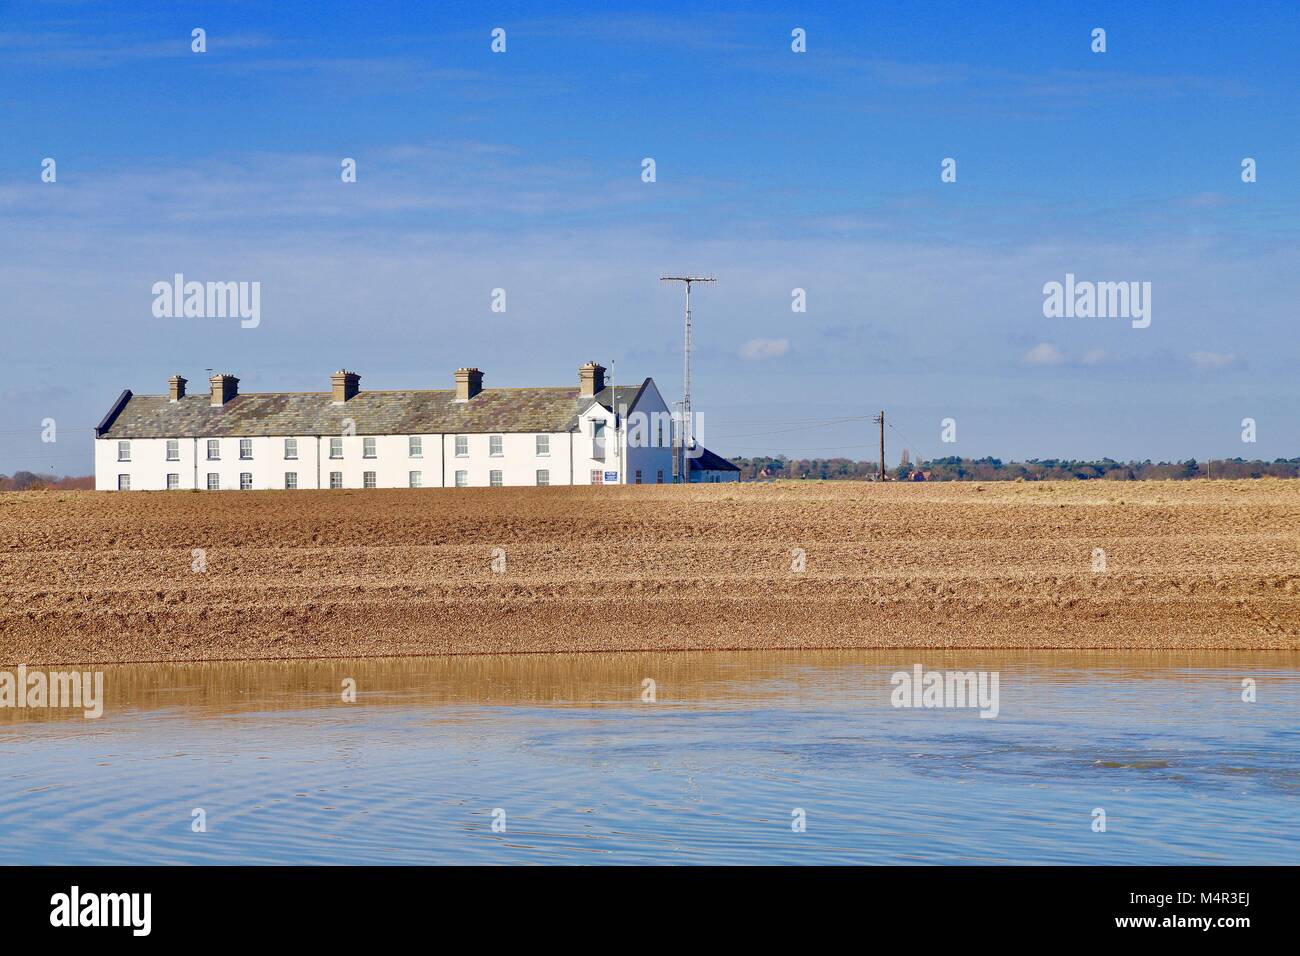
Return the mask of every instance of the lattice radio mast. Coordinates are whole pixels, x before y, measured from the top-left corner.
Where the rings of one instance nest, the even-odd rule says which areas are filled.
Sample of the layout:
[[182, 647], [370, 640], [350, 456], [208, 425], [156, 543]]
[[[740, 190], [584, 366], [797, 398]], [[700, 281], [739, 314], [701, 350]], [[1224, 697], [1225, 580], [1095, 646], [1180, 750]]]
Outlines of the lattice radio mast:
[[685, 283], [686, 294], [685, 302], [684, 361], [682, 416], [677, 438], [678, 448], [674, 460], [678, 480], [683, 482], [687, 481], [686, 466], [686, 449], [691, 445], [691, 394], [690, 390], [691, 342], [692, 320], [690, 301], [691, 285], [696, 282], [716, 282], [716, 277], [688, 276], [661, 276], [660, 281], [680, 281]]

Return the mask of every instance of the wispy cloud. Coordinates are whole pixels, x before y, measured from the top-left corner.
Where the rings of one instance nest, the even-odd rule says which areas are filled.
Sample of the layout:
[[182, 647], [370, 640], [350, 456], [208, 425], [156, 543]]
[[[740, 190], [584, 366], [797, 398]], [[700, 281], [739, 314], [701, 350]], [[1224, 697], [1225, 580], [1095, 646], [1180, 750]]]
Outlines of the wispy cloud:
[[1065, 361], [1063, 353], [1053, 344], [1044, 342], [1033, 347], [1022, 356], [1021, 360], [1024, 365], [1039, 366], [1058, 365]]
[[[52, 69], [69, 68], [102, 69], [154, 60], [198, 56], [191, 49], [191, 36], [188, 30], [169, 38], [143, 39], [138, 35], [106, 33], [102, 34], [70, 29], [66, 31], [0, 33], [0, 49], [4, 54], [3, 59], [14, 65]], [[269, 36], [253, 33], [212, 36], [208, 44], [208, 55], [216, 58], [219, 53], [259, 51], [271, 48], [275, 44]]]
[[[244, 234], [276, 232], [296, 226], [348, 221], [358, 228], [414, 222], [426, 214], [455, 214], [463, 226], [485, 228], [527, 225], [543, 217], [577, 217], [597, 211], [607, 214], [648, 204], [650, 197], [631, 175], [619, 181], [579, 160], [546, 162], [507, 145], [457, 140], [431, 144], [414, 144], [350, 151], [347, 157], [357, 161], [357, 182], [343, 183], [340, 174], [343, 155], [265, 153], [218, 159], [205, 158], [168, 166], [121, 164], [116, 169], [88, 171], [63, 163], [57, 184], [42, 183], [35, 174], [26, 181], [0, 186], [0, 214], [12, 222], [77, 223], [79, 227], [190, 224], [214, 230], [226, 225]], [[425, 217], [424, 227], [438, 223]]]
[[1235, 359], [1234, 355], [1207, 351], [1197, 351], [1190, 354], [1189, 359], [1195, 367], [1205, 370], [1214, 370], [1224, 368], [1232, 364]]
[[740, 52], [759, 52], [770, 48], [758, 40], [743, 38], [758, 36], [763, 20], [745, 13], [711, 13], [705, 27], [699, 19], [655, 14], [588, 13], [581, 16], [550, 17], [516, 22], [510, 28], [510, 32], [525, 41], [532, 38], [541, 38], [590, 41], [624, 45], [654, 45], [695, 52], [706, 51], [711, 55]]
[[739, 352], [743, 358], [750, 361], [761, 360], [780, 357], [786, 355], [790, 350], [790, 344], [788, 339], [755, 338], [745, 343]]

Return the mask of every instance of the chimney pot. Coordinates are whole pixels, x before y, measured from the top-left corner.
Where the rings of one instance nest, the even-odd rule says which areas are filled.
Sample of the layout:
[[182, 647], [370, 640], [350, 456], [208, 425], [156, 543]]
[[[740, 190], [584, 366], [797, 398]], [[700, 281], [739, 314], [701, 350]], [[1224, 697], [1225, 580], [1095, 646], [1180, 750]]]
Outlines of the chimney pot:
[[604, 378], [606, 369], [594, 361], [590, 361], [579, 368], [580, 378], [580, 397], [593, 397], [605, 388]]
[[179, 374], [175, 374], [169, 380], [169, 402], [176, 402], [185, 397], [187, 380]]
[[331, 374], [332, 394], [332, 402], [337, 403], [343, 403], [358, 395], [360, 377], [358, 373], [341, 370]]
[[482, 391], [483, 372], [476, 368], [458, 368], [455, 373], [455, 400], [459, 402], [469, 401]]
[[210, 378], [211, 394], [210, 406], [221, 407], [237, 396], [239, 379], [233, 375], [228, 373], [215, 374]]

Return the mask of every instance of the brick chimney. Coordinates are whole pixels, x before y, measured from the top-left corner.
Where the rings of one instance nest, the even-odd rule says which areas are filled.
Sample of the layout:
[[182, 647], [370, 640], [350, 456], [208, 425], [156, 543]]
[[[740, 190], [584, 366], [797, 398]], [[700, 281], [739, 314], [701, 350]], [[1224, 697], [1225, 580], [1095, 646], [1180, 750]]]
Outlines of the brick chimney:
[[580, 397], [592, 397], [605, 388], [604, 376], [606, 369], [594, 361], [590, 361], [579, 368], [580, 378]]
[[237, 395], [239, 379], [228, 373], [214, 374], [210, 379], [211, 393], [210, 406], [219, 407], [223, 406]]
[[176, 402], [185, 397], [187, 380], [179, 374], [175, 374], [169, 380], [169, 402]]
[[358, 395], [360, 377], [358, 373], [341, 370], [331, 374], [332, 394], [332, 402], [337, 403], [343, 403]]
[[458, 368], [455, 373], [455, 400], [461, 402], [470, 400], [482, 391], [483, 373], [476, 368]]

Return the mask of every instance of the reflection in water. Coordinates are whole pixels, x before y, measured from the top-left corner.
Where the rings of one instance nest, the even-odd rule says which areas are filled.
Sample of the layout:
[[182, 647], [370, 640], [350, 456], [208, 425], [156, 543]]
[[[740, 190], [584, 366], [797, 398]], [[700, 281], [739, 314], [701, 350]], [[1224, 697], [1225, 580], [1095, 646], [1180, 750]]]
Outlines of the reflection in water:
[[[105, 668], [105, 714], [91, 721], [64, 712], [0, 710], [0, 863], [267, 862], [816, 862], [1295, 863], [1300, 834], [1295, 808], [1300, 789], [1300, 654], [1221, 652], [922, 652], [888, 651], [545, 655], [117, 666]], [[890, 675], [919, 663], [927, 669], [1000, 672], [1000, 716], [981, 720], [975, 710], [891, 708]], [[1241, 701], [1242, 679], [1257, 681], [1257, 702]], [[1092, 832], [1092, 810], [1106, 809], [1107, 833]], [[206, 811], [207, 833], [190, 830], [195, 808]], [[806, 812], [806, 833], [790, 828], [795, 809]], [[506, 832], [491, 830], [496, 808], [505, 811]], [[343, 702], [347, 679], [356, 681], [356, 703]], [[647, 678], [654, 681], [655, 703], [643, 702]]]

